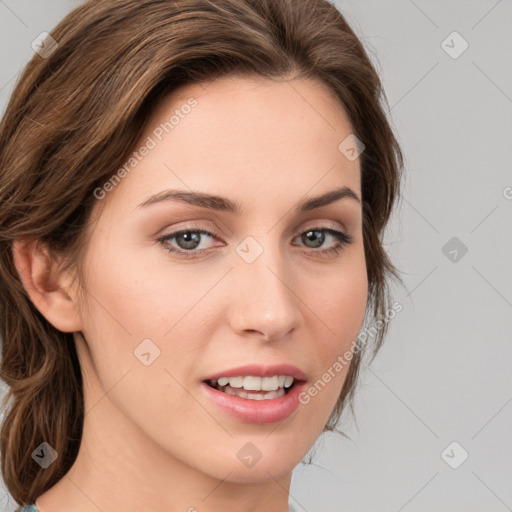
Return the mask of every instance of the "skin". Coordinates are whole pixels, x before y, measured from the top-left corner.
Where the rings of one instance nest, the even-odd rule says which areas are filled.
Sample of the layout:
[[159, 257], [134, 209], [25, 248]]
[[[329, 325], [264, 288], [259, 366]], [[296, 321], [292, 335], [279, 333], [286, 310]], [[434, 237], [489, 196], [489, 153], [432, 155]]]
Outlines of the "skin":
[[[76, 512], [120, 511], [287, 511], [292, 472], [322, 432], [339, 395], [349, 367], [345, 366], [317, 395], [282, 422], [262, 425], [245, 423], [219, 410], [202, 391], [201, 381], [210, 374], [248, 363], [291, 363], [305, 371], [311, 386], [349, 348], [361, 329], [367, 297], [367, 285], [360, 202], [348, 197], [301, 215], [293, 210], [298, 202], [347, 185], [361, 198], [359, 158], [350, 162], [337, 147], [353, 131], [345, 112], [322, 83], [311, 80], [274, 81], [236, 77], [217, 80], [206, 87], [195, 83], [173, 92], [155, 111], [137, 147], [143, 144], [154, 129], [192, 96], [199, 104], [97, 205], [85, 259], [86, 282], [80, 283], [73, 274], [58, 274], [55, 261], [29, 241], [15, 242], [15, 262], [31, 300], [52, 325], [65, 332], [74, 332], [85, 385], [85, 418], [83, 439], [77, 460], [67, 475], [35, 501], [41, 512], [68, 510]], [[137, 209], [148, 196], [170, 188], [219, 195], [237, 202], [244, 208], [241, 214], [221, 212], [169, 200]], [[157, 238], [190, 226], [218, 233], [220, 237], [200, 237], [203, 255], [187, 258], [168, 252], [167, 246], [186, 252], [187, 246], [175, 238], [162, 245]], [[337, 246], [336, 239], [324, 231], [325, 239], [320, 248], [300, 238], [310, 228], [331, 227], [351, 234], [353, 241], [338, 253], [321, 256], [320, 250]], [[235, 248], [249, 235], [263, 247], [263, 253], [250, 265], [236, 253]], [[146, 367], [134, 355], [135, 348], [147, 337], [160, 349], [160, 356]], [[241, 463], [236, 453], [249, 441], [263, 454], [252, 468]], [[79, 287], [86, 289], [85, 304], [79, 301]]]

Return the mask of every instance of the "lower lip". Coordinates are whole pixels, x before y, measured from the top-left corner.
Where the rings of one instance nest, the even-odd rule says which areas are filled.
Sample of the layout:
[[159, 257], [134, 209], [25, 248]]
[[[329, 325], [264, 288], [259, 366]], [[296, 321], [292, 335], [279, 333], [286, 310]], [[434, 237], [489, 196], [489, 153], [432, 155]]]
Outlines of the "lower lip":
[[255, 400], [247, 399], [233, 395], [228, 394], [211, 387], [203, 381], [202, 385], [205, 392], [210, 399], [225, 412], [244, 422], [260, 424], [272, 423], [282, 421], [292, 414], [299, 406], [299, 396], [301, 392], [306, 386], [306, 382], [296, 382], [289, 392], [282, 397], [271, 399]]

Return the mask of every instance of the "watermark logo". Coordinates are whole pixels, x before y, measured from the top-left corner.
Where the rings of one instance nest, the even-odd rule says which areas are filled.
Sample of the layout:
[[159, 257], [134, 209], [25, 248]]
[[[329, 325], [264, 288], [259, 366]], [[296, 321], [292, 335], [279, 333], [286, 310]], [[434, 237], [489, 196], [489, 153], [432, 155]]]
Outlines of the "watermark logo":
[[57, 41], [47, 32], [42, 32], [31, 42], [31, 47], [41, 58], [46, 59], [57, 49], [58, 45]]
[[248, 442], [237, 452], [237, 456], [242, 463], [249, 468], [253, 467], [257, 462], [261, 459], [262, 455], [261, 451], [251, 442]]
[[44, 469], [48, 468], [58, 457], [57, 451], [49, 444], [46, 442], [42, 442], [32, 453], [32, 458]]
[[453, 59], [457, 59], [466, 51], [469, 46], [468, 42], [463, 38], [461, 34], [456, 31], [452, 31], [441, 43], [441, 48]]
[[144, 339], [134, 350], [134, 354], [136, 358], [140, 361], [146, 366], [151, 365], [160, 355], [160, 350], [158, 346], [150, 339]]
[[443, 450], [441, 454], [441, 458], [453, 469], [457, 469], [469, 458], [469, 454], [462, 445], [460, 445], [457, 441], [453, 441]]
[[357, 159], [365, 150], [365, 146], [363, 142], [354, 134], [350, 134], [339, 144], [338, 149], [349, 161], [353, 161]]
[[263, 252], [263, 248], [252, 236], [248, 236], [236, 247], [235, 251], [245, 262], [250, 264], [254, 262]]
[[454, 236], [442, 247], [441, 251], [448, 259], [454, 263], [458, 263], [465, 255], [468, 251], [468, 247], [458, 238]]

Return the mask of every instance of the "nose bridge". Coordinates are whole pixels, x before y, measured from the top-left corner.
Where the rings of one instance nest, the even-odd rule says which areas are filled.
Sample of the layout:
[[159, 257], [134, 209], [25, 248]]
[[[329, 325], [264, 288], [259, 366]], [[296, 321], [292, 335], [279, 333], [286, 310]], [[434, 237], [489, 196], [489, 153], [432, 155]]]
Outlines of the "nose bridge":
[[293, 279], [290, 269], [279, 243], [272, 235], [256, 237], [249, 236], [237, 246], [234, 272], [236, 291], [233, 295], [232, 303], [234, 328], [238, 330], [254, 330], [262, 332], [267, 337], [277, 338], [285, 335], [296, 326], [298, 317], [297, 300], [292, 290]]

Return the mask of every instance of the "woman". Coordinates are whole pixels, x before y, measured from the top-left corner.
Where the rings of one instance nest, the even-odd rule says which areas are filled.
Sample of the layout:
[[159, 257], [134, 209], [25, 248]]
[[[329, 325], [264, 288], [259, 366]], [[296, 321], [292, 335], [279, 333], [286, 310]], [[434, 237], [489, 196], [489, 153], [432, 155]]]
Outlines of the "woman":
[[[29, 511], [198, 510], [287, 511], [292, 471], [322, 432], [335, 429], [341, 413], [351, 401], [368, 338], [359, 336], [363, 328], [390, 312], [387, 280], [396, 273], [380, 242], [399, 190], [402, 155], [381, 104], [385, 97], [378, 77], [359, 40], [338, 11], [325, 0], [91, 0], [80, 5], [60, 23], [27, 66], [11, 98], [0, 127], [0, 196], [2, 377], [9, 387], [1, 436], [3, 478], [12, 497]], [[383, 341], [386, 322], [372, 340], [374, 356]]]

